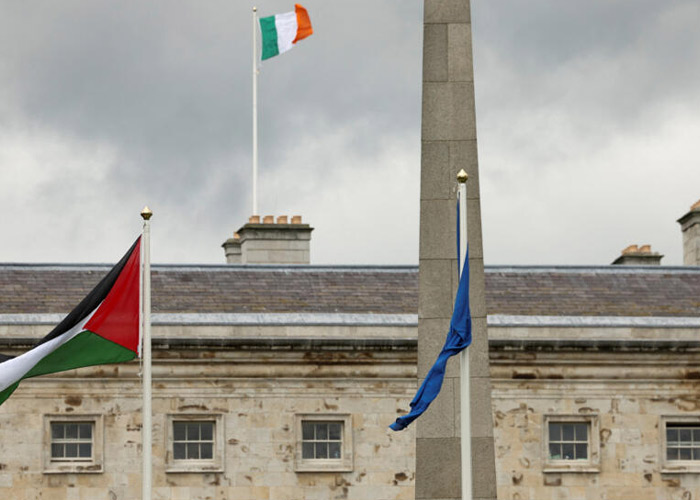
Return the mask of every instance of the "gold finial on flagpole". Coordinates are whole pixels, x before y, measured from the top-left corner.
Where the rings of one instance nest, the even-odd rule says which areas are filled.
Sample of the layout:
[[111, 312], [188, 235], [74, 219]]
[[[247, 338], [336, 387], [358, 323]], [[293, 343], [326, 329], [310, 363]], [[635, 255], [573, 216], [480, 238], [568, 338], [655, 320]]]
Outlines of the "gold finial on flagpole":
[[148, 207], [149, 206], [145, 206], [141, 212], [140, 214], [144, 220], [148, 220], [152, 217], [153, 213]]
[[457, 179], [459, 183], [466, 183], [467, 179], [468, 179], [468, 175], [464, 169], [461, 169], [458, 173], [457, 175]]

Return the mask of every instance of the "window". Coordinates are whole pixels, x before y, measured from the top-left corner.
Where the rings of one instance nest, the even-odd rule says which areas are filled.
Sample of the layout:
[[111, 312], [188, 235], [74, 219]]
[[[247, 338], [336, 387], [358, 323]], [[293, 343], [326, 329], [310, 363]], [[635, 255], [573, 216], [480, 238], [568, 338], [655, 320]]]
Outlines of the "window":
[[321, 471], [352, 471], [352, 429], [350, 415], [326, 415], [308, 414], [296, 416], [296, 425], [297, 445], [295, 465], [296, 472]]
[[223, 420], [221, 415], [180, 414], [168, 415], [168, 437], [167, 472], [223, 472]]
[[318, 422], [312, 421], [302, 421], [302, 459], [340, 459], [342, 455], [342, 430], [343, 424], [339, 421]]
[[545, 455], [544, 472], [597, 472], [599, 468], [599, 454], [598, 417], [594, 415], [544, 415], [544, 451]]
[[668, 473], [681, 472], [700, 472], [700, 416], [683, 416], [681, 417], [662, 417], [660, 428], [663, 433], [662, 442], [662, 451], [663, 463], [662, 472]]
[[585, 423], [561, 422], [553, 422], [549, 421], [549, 460], [588, 460], [588, 443], [589, 425]]
[[83, 472], [87, 473], [102, 472], [102, 452], [103, 430], [102, 417], [95, 415], [45, 415], [44, 420], [44, 440], [45, 444], [44, 461], [44, 473], [70, 473]]
[[215, 424], [213, 421], [173, 421], [173, 458], [176, 460], [211, 460], [213, 457], [214, 440], [213, 435]]
[[51, 460], [55, 462], [68, 461], [88, 461], [92, 460], [93, 444], [92, 438], [93, 434], [94, 423], [90, 421], [84, 422], [62, 422], [51, 422]]

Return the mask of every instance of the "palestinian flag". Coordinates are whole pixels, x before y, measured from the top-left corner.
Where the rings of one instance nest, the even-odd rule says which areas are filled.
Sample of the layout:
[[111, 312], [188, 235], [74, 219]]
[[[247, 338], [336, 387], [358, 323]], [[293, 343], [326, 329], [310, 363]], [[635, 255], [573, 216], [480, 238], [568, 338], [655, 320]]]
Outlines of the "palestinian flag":
[[2, 356], [0, 360], [0, 405], [9, 397], [23, 379], [88, 366], [129, 361], [137, 356], [139, 347], [140, 303], [140, 237], [127, 253], [65, 319], [57, 326], [34, 348], [17, 357]]
[[261, 61], [283, 53], [289, 50], [299, 41], [313, 34], [313, 31], [307, 9], [296, 3], [294, 11], [267, 17], [260, 18], [260, 22], [262, 37], [262, 52]]

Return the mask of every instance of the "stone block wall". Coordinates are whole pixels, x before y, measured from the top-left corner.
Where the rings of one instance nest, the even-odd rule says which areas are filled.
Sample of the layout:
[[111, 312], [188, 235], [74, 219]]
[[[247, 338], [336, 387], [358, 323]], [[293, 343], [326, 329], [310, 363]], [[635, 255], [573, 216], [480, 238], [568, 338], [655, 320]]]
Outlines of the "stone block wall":
[[[345, 499], [407, 500], [414, 497], [415, 436], [412, 430], [397, 434], [387, 427], [406, 406], [415, 390], [415, 346], [406, 351], [376, 353], [335, 348], [334, 352], [256, 352], [219, 349], [156, 350], [154, 366], [153, 499], [203, 500], [246, 499], [254, 500]], [[141, 402], [137, 362], [127, 364], [93, 367], [24, 381], [14, 395], [0, 407], [0, 498], [65, 500], [138, 499], [141, 495]], [[68, 418], [83, 415], [99, 415], [104, 425], [102, 470], [85, 470], [79, 473], [52, 473], [47, 471], [45, 455], [47, 448], [46, 415]], [[330, 418], [349, 417], [352, 449], [350, 468], [344, 471], [298, 472], [294, 466], [298, 438], [295, 425], [299, 415], [322, 415]], [[220, 472], [167, 472], [171, 452], [167, 438], [172, 418], [185, 415], [218, 418], [223, 428], [223, 461]], [[382, 371], [387, 365], [400, 368]]]

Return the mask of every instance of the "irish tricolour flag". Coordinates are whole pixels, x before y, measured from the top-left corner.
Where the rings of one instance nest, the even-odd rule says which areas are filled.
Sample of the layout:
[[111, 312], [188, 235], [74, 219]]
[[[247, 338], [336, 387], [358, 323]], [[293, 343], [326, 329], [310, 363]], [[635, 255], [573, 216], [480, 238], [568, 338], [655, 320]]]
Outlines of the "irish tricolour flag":
[[129, 361], [137, 356], [139, 344], [140, 300], [140, 237], [119, 263], [115, 266], [62, 322], [57, 326], [32, 349], [16, 357], [0, 356], [0, 404], [8, 398], [23, 379], [88, 366]]
[[299, 4], [295, 4], [295, 11], [262, 18], [261, 17], [260, 22], [262, 37], [262, 60], [284, 53], [293, 47], [298, 41], [310, 36], [313, 32], [309, 16], [307, 10]]

